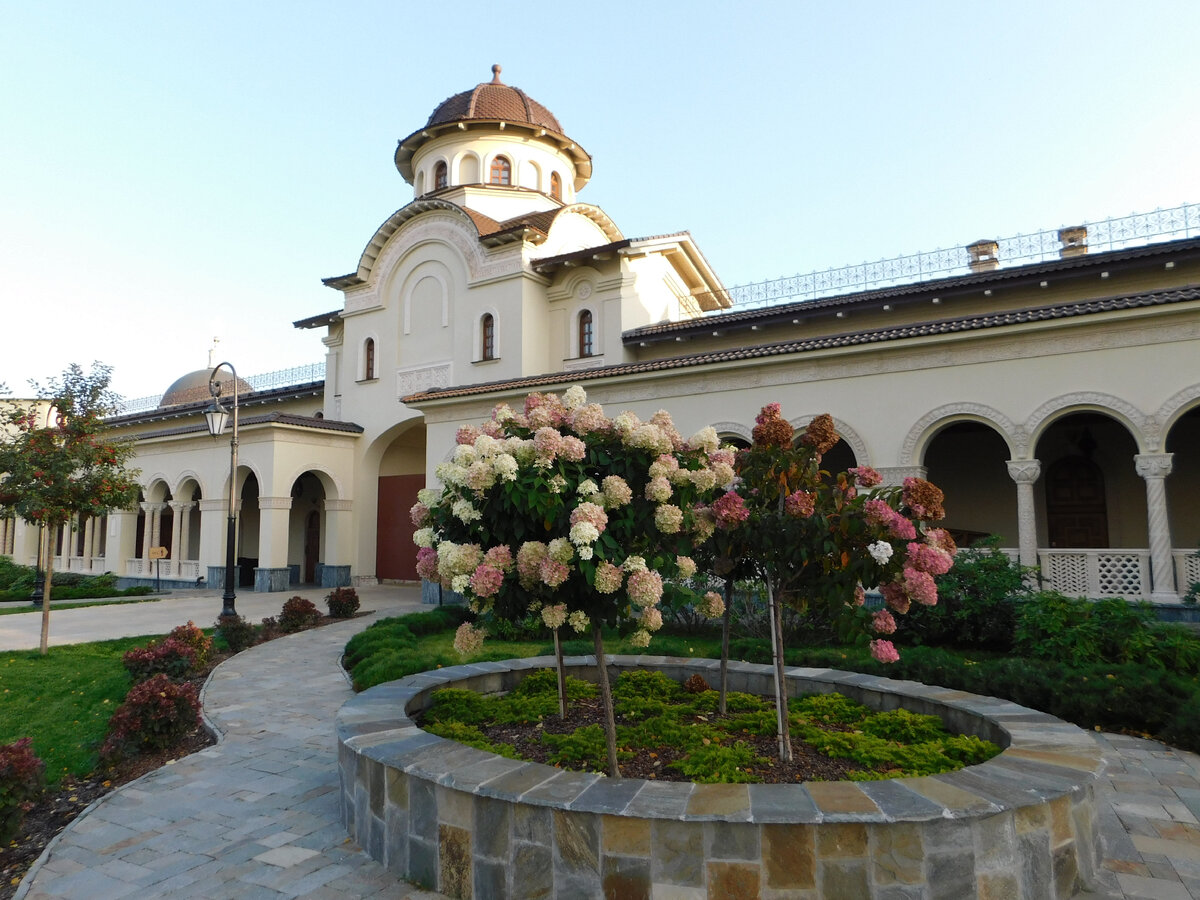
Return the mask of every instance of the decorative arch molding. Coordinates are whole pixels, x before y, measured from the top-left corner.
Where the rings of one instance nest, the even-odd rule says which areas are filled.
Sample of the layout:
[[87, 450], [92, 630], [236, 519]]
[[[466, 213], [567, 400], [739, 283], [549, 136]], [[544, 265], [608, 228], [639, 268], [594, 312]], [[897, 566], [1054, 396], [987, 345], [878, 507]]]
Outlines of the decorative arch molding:
[[441, 327], [449, 327], [450, 301], [451, 290], [447, 282], [447, 275], [432, 264], [423, 264], [412, 271], [404, 281], [402, 299], [402, 335], [408, 335], [412, 334], [411, 323], [411, 306], [412, 296], [417, 286], [427, 278], [435, 281], [439, 284], [441, 293]]
[[[361, 255], [356, 274], [358, 280], [363, 283], [372, 282], [379, 271], [390, 271], [394, 262], [423, 241], [434, 239], [452, 244], [466, 260], [472, 279], [479, 277], [485, 262], [482, 249], [478, 243], [479, 232], [475, 223], [464, 209], [448, 201], [436, 198], [419, 198], [394, 213], [377, 229]], [[439, 229], [422, 228], [416, 233], [402, 234], [393, 242], [393, 237], [408, 223], [420, 215], [431, 212], [442, 213]]]
[[[1154, 417], [1155, 423], [1160, 430], [1156, 436], [1160, 440], [1164, 439], [1178, 420], [1200, 401], [1200, 384], [1195, 384], [1178, 392], [1168, 399], [1159, 409]], [[1152, 449], [1159, 450], [1158, 441]]]
[[743, 439], [748, 442], [752, 442], [752, 427], [736, 422], [728, 421], [712, 422], [711, 425], [719, 435], [726, 434], [733, 434]]
[[967, 402], [942, 405], [925, 414], [910, 429], [902, 445], [898, 465], [903, 466], [921, 465], [919, 461], [933, 435], [943, 426], [959, 421], [975, 421], [995, 429], [1005, 441], [1012, 459], [1021, 459], [1027, 456], [1030, 445], [1028, 429], [1022, 429], [1002, 413], [987, 405]]
[[289, 491], [305, 473], [310, 472], [317, 476], [325, 492], [325, 500], [338, 500], [345, 499], [341, 479], [325, 465], [309, 463], [297, 466], [294, 470], [286, 484]]
[[143, 483], [143, 493], [146, 502], [165, 502], [165, 494], [170, 493], [174, 498], [174, 493], [171, 489], [171, 481], [165, 473], [160, 471], [155, 473]]
[[[866, 466], [871, 465], [870, 455], [865, 442], [857, 432], [843, 420], [833, 416], [835, 428], [839, 435], [852, 449], [858, 466]], [[803, 431], [817, 414], [809, 414], [793, 418], [790, 423], [798, 433]]]
[[[250, 475], [254, 476], [259, 488], [260, 497], [264, 492], [264, 477], [258, 466], [239, 457], [236, 485], [236, 497], [239, 504], [242, 500], [242, 494]], [[221, 486], [222, 496], [228, 497], [228, 475], [221, 475]]]
[[1034, 411], [1026, 421], [1025, 430], [1028, 442], [1027, 452], [1031, 452], [1046, 429], [1061, 413], [1087, 411], [1099, 412], [1111, 416], [1124, 424], [1134, 438], [1140, 454], [1158, 449], [1160, 430], [1157, 422], [1123, 399], [1110, 394], [1098, 392], [1072, 392], [1049, 400]]
[[571, 203], [561, 208], [555, 218], [556, 223], [561, 215], [573, 213], [581, 215], [593, 221], [604, 233], [609, 240], [613, 242], [623, 240], [624, 236], [613, 220], [599, 207], [584, 203]]
[[172, 495], [178, 497], [180, 493], [188, 481], [194, 481], [200, 489], [202, 498], [207, 497], [207, 493], [205, 490], [204, 482], [198, 474], [193, 470], [184, 470], [178, 477], [176, 481], [175, 486], [172, 490]]

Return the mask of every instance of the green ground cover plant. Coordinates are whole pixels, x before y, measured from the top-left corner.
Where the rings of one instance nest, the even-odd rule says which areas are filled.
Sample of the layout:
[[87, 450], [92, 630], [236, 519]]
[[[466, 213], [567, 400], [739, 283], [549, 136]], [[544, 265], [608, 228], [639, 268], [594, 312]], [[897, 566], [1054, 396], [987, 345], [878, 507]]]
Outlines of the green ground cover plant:
[[[613, 686], [619, 759], [625, 764], [639, 756], [667, 757], [669, 751], [679, 751], [664, 768], [684, 778], [709, 783], [755, 783], [769, 780], [773, 762], [758, 753], [743, 736], [773, 736], [776, 725], [773, 698], [731, 694], [728, 717], [716, 716], [717, 694], [711, 690], [691, 692], [658, 671], [623, 672]], [[853, 761], [852, 781], [936, 774], [985, 761], [1000, 752], [997, 746], [973, 737], [948, 734], [939, 718], [900, 710], [877, 712], [837, 694], [793, 698], [789, 703], [789, 717], [794, 733], [827, 756]], [[488, 739], [487, 730], [493, 726], [540, 723], [557, 713], [557, 678], [551, 669], [532, 674], [507, 695], [486, 697], [469, 690], [445, 689], [434, 693], [422, 725], [431, 732], [514, 758], [513, 745]], [[561, 734], [541, 729], [538, 739], [550, 764], [578, 770], [604, 772], [606, 767], [606, 742], [602, 725], [589, 724]], [[597, 685], [567, 677], [568, 697], [574, 702], [596, 698]]]

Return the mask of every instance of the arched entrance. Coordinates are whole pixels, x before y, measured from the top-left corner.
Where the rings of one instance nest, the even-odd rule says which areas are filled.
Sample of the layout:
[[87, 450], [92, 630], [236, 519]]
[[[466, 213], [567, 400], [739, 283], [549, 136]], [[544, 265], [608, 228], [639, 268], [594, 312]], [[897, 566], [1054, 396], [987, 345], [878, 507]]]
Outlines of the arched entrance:
[[949, 530], [959, 546], [968, 546], [989, 535], [997, 535], [1003, 547], [1016, 547], [1018, 543], [1018, 527], [1014, 484], [1007, 472], [1007, 461], [1011, 455], [1005, 438], [992, 426], [976, 420], [950, 422], [932, 437], [925, 449], [923, 462], [929, 479], [945, 493], [946, 518], [941, 524]]
[[324, 560], [324, 537], [325, 533], [324, 504], [327, 494], [319, 474], [307, 470], [294, 481], [290, 493], [292, 502], [289, 518], [289, 540], [288, 559], [292, 583], [320, 584], [319, 566]]
[[260, 516], [259, 505], [260, 489], [258, 479], [252, 471], [239, 467], [238, 476], [244, 479], [239, 494], [240, 511], [238, 517], [237, 551], [238, 583], [240, 587], [253, 587], [255, 583], [255, 570], [259, 565], [259, 552]]

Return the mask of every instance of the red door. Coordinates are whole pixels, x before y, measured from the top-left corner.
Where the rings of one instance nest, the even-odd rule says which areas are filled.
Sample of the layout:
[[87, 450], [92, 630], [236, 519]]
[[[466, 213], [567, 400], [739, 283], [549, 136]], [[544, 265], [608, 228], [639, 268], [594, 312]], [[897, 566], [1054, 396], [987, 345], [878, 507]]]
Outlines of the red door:
[[378, 483], [377, 542], [376, 576], [381, 579], [413, 581], [418, 580], [416, 569], [416, 548], [411, 539], [415, 530], [410, 517], [411, 508], [417, 501], [417, 494], [425, 485], [425, 475], [379, 476]]

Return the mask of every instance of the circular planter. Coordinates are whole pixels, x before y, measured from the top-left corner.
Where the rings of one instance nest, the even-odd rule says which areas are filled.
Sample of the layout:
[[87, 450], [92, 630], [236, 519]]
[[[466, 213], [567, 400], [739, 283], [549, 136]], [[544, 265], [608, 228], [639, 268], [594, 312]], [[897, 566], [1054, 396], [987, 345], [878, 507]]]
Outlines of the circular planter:
[[[343, 819], [352, 837], [373, 857], [399, 876], [454, 897], [502, 898], [795, 898], [837, 900], [992, 897], [1065, 899], [1094, 884], [1099, 839], [1093, 785], [1103, 766], [1099, 747], [1087, 732], [1054, 717], [1002, 700], [908, 682], [825, 669], [791, 668], [786, 671], [789, 696], [836, 691], [879, 711], [900, 707], [941, 717], [948, 729], [992, 741], [1006, 749], [986, 763], [943, 775], [864, 782], [813, 782], [802, 784], [701, 784], [608, 778], [507, 759], [426, 733], [412, 722], [437, 688], [458, 687], [489, 693], [509, 691], [532, 671], [553, 666], [552, 656], [457, 666], [426, 672], [367, 690], [342, 706], [337, 718]], [[713, 685], [719, 680], [719, 660], [644, 656], [607, 657], [610, 679], [629, 669], [656, 669], [681, 682], [697, 672]], [[729, 690], [772, 695], [771, 666], [729, 662]], [[569, 675], [596, 681], [595, 656], [567, 658]]]

